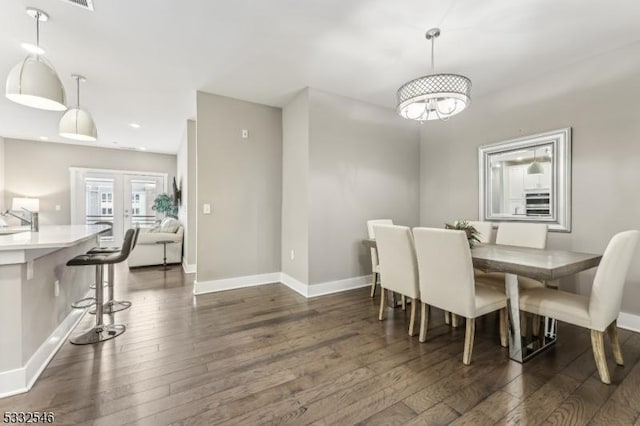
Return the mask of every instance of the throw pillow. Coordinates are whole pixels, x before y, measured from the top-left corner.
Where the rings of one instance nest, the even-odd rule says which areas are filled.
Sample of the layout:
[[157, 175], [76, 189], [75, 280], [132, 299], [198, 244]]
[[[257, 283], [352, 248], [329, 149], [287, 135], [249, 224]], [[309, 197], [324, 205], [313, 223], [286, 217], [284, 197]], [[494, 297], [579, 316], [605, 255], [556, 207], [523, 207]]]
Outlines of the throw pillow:
[[160, 227], [160, 232], [167, 233], [174, 233], [179, 229], [180, 225], [179, 221], [174, 218], [168, 217], [162, 220]]

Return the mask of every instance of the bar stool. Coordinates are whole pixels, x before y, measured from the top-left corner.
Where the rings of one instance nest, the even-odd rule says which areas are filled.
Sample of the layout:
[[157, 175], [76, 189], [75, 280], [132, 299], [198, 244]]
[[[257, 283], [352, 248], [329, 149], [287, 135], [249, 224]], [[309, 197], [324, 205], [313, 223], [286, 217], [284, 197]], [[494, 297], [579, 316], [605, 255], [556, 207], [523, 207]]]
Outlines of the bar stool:
[[[131, 301], [118, 301], [114, 300], [114, 280], [115, 274], [114, 270], [115, 268], [113, 263], [107, 265], [107, 295], [106, 302], [103, 309], [105, 314], [110, 314], [124, 310], [125, 310], [131, 307]], [[97, 247], [87, 251], [87, 255], [103, 255], [121, 252], [121, 248], [113, 247], [107, 247], [103, 248]], [[140, 228], [135, 228], [131, 251], [135, 248], [138, 238], [140, 232]], [[96, 309], [95, 308], [89, 312], [92, 315], [96, 313]]]
[[[95, 291], [96, 319], [96, 323], [94, 327], [80, 335], [70, 339], [70, 343], [80, 345], [96, 343], [111, 339], [125, 332], [126, 328], [124, 324], [104, 324], [103, 319], [104, 308], [103, 303], [103, 285], [97, 285]], [[119, 252], [109, 254], [79, 255], [67, 262], [67, 266], [96, 266], [96, 283], [102, 283], [104, 280], [104, 265], [110, 265], [124, 261], [129, 255], [132, 249], [135, 230], [130, 228], [126, 232], [122, 248]]]

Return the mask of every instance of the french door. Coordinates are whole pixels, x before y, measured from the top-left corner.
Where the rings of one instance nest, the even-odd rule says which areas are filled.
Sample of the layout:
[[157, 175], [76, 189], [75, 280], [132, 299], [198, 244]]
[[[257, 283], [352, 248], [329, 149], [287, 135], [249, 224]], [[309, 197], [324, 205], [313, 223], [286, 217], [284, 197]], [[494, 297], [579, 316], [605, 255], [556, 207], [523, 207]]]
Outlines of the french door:
[[125, 229], [137, 227], [150, 227], [154, 225], [159, 217], [152, 208], [155, 199], [158, 194], [165, 192], [167, 174], [159, 174], [90, 169], [71, 168], [71, 224], [94, 224], [98, 222], [107, 222], [112, 223], [113, 229], [112, 235], [101, 236], [101, 245], [121, 245]]

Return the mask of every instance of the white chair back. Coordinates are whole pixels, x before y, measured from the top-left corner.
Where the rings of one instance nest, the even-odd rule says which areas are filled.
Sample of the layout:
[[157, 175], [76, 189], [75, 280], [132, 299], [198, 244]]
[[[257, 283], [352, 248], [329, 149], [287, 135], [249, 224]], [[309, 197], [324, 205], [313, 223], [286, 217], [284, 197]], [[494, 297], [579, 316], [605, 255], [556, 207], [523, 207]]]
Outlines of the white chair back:
[[493, 225], [491, 222], [475, 221], [468, 221], [469, 224], [474, 227], [479, 234], [478, 237], [480, 243], [490, 243], [492, 238], [493, 229]]
[[413, 232], [418, 263], [420, 292], [422, 302], [465, 317], [475, 317], [475, 286], [472, 260], [466, 233], [462, 231], [431, 228], [414, 228]]
[[619, 315], [626, 277], [638, 242], [640, 231], [632, 230], [616, 234], [610, 241], [604, 253], [595, 275], [589, 303], [589, 315], [592, 329], [603, 330], [616, 319]]
[[[375, 220], [368, 220], [367, 223], [368, 237], [371, 239], [376, 239], [374, 229], [374, 225], [393, 225], [393, 221], [390, 219], [379, 219]], [[379, 263], [377, 251], [375, 248], [371, 248], [371, 253], [372, 269], [375, 273], [375, 269]]]
[[400, 293], [411, 298], [419, 298], [418, 274], [416, 257], [413, 239], [410, 228], [402, 226], [386, 225], [375, 225], [375, 232], [378, 251], [380, 270], [381, 286], [386, 289]]
[[496, 237], [496, 244], [516, 246], [542, 249], [546, 248], [547, 232], [548, 228], [546, 224], [534, 223], [524, 223], [506, 222], [499, 224]]

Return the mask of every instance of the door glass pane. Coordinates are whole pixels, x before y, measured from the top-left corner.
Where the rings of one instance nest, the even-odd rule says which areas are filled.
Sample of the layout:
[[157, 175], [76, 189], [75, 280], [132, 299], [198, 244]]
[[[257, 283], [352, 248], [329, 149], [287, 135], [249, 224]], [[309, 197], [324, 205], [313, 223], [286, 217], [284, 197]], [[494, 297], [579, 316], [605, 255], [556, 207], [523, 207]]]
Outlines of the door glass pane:
[[152, 209], [158, 190], [157, 185], [155, 181], [139, 180], [131, 180], [131, 210], [132, 226], [144, 228], [152, 227], [156, 221], [156, 212]]
[[[113, 227], [114, 213], [114, 179], [85, 178], [85, 224], [90, 225], [99, 222], [110, 222]], [[107, 242], [112, 242], [114, 239], [112, 232], [101, 234], [100, 243]]]

